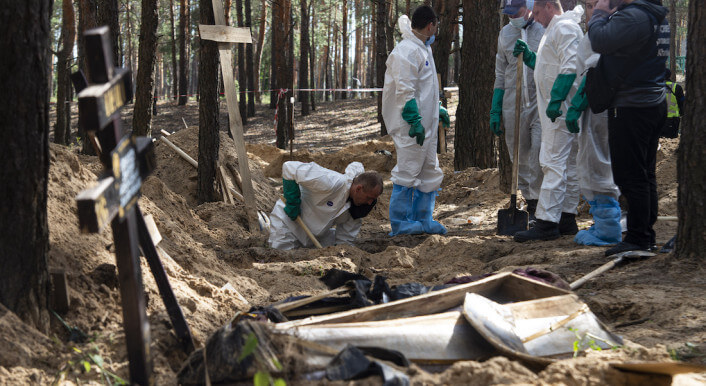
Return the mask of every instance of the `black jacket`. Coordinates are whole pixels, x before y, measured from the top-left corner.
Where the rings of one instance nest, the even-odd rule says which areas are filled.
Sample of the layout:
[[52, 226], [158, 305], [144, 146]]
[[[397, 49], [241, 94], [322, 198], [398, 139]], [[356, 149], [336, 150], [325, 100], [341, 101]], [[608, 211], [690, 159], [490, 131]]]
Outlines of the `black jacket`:
[[[610, 15], [600, 10], [595, 11], [589, 23], [588, 34], [593, 50], [602, 55], [602, 69], [609, 80], [613, 81], [622, 73], [627, 73], [613, 102], [613, 107], [649, 107], [661, 103], [665, 97], [664, 79], [666, 60], [669, 53], [669, 26], [665, 18], [668, 10], [659, 4], [659, 0], [637, 0], [629, 4], [621, 5], [615, 13]], [[632, 67], [628, 70], [623, 70], [628, 66]]]

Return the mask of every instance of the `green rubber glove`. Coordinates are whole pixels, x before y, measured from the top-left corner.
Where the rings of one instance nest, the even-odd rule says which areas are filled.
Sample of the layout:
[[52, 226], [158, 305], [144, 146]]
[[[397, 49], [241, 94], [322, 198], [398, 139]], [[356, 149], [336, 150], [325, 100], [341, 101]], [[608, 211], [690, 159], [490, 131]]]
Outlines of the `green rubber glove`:
[[520, 39], [519, 38], [516, 42], [513, 52], [513, 56], [516, 57], [523, 53], [523, 60], [524, 64], [534, 70], [536, 61], [536, 56], [535, 52], [531, 51], [527, 43]]
[[500, 136], [503, 132], [500, 127], [501, 123], [503, 98], [505, 91], [504, 89], [496, 88], [493, 93], [492, 103], [490, 113], [490, 129], [496, 136]]
[[568, 131], [572, 133], [579, 133], [580, 129], [578, 124], [578, 120], [583, 112], [588, 106], [588, 101], [584, 90], [586, 78], [584, 77], [581, 83], [577, 92], [574, 96], [571, 101], [571, 106], [567, 112], [566, 121]]
[[421, 123], [422, 116], [420, 116], [417, 104], [416, 99], [413, 98], [406, 103], [404, 107], [402, 112], [402, 116], [405, 121], [410, 124], [409, 137], [416, 137], [416, 141], [421, 147], [425, 139], [425, 130]]
[[300, 204], [301, 206], [301, 197], [300, 188], [296, 181], [285, 179], [283, 179], [283, 194], [286, 201], [284, 211], [290, 218], [293, 222], [300, 215], [301, 211]]
[[559, 74], [554, 83], [550, 94], [551, 98], [546, 110], [546, 115], [554, 122], [556, 118], [562, 115], [561, 106], [562, 103], [566, 98], [571, 88], [576, 77], [576, 74]]
[[441, 121], [443, 127], [448, 128], [450, 127], [450, 117], [448, 111], [441, 103], [441, 101], [439, 101], [439, 115], [440, 123]]

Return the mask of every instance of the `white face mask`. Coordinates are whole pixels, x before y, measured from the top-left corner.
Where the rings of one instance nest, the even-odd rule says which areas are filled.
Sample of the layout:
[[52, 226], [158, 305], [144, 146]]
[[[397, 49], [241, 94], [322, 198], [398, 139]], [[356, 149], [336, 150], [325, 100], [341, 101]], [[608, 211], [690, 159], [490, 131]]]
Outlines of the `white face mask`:
[[520, 17], [518, 18], [510, 18], [510, 24], [519, 29], [523, 27], [524, 27], [527, 22], [524, 18], [525, 17]]

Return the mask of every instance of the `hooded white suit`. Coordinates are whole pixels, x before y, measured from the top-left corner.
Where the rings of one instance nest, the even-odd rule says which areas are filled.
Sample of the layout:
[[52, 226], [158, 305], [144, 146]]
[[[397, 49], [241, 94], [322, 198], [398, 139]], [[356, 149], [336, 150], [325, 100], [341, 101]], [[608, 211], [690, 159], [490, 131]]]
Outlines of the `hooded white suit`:
[[[404, 15], [399, 18], [398, 25], [404, 39], [397, 44], [387, 59], [382, 101], [382, 114], [387, 130], [395, 144], [397, 156], [397, 164], [391, 172], [391, 179], [394, 184], [417, 189], [423, 193], [435, 191], [440, 187], [443, 177], [443, 173], [439, 166], [436, 151], [438, 139], [439, 105], [439, 95], [435, 64], [431, 49], [413, 34], [410, 19]], [[408, 136], [410, 125], [402, 118], [402, 112], [405, 105], [410, 99], [416, 99], [420, 114], [422, 118], [421, 123], [425, 130], [425, 139], [422, 146], [418, 145], [415, 138]]]
[[[349, 198], [352, 181], [358, 175], [364, 172], [363, 165], [359, 162], [353, 162], [348, 165], [344, 174], [324, 168], [313, 162], [309, 163], [304, 163], [296, 161], [288, 161], [283, 164], [282, 171], [283, 179], [293, 180], [299, 185], [301, 193], [301, 218], [322, 245], [327, 246], [344, 243], [350, 244], [354, 241], [360, 230], [362, 219], [353, 219], [348, 210], [351, 205]], [[276, 203], [270, 216], [271, 225], [269, 243], [272, 248], [281, 249], [291, 249], [301, 247], [313, 247], [313, 243], [309, 239], [303, 228], [293, 221], [289, 217], [284, 211], [285, 205], [281, 199]]]
[[542, 127], [542, 140], [540, 154], [540, 162], [543, 173], [543, 180], [536, 213], [538, 219], [558, 223], [562, 212], [576, 214], [579, 197], [579, 189], [576, 168], [577, 143], [575, 134], [570, 133], [566, 127], [565, 117], [578, 85], [575, 81], [561, 108], [562, 114], [553, 123], [545, 113], [551, 98], [551, 91], [558, 74], [577, 74], [576, 57], [579, 42], [584, 35], [578, 23], [583, 13], [583, 8], [579, 5], [571, 11], [553, 17], [547, 28], [537, 51], [534, 75], [537, 91], [537, 105]]
[[[544, 33], [544, 28], [538, 22], [534, 21], [524, 28], [518, 28], [508, 23], [499, 33], [496, 60], [494, 89], [505, 89], [502, 108], [502, 114], [505, 130], [505, 139], [512, 161], [514, 144], [515, 104], [515, 95], [517, 67], [517, 58], [513, 56], [514, 45], [518, 39], [524, 40], [532, 51], [536, 51]], [[542, 180], [542, 172], [539, 162], [539, 156], [541, 137], [541, 125], [537, 109], [536, 94], [536, 88], [533, 76], [533, 72], [529, 67], [525, 67], [523, 72], [522, 89], [522, 102], [520, 120], [520, 140], [519, 151], [520, 159], [518, 175], [518, 187], [526, 199], [536, 200], [539, 196]]]
[[[582, 113], [579, 123], [581, 130], [578, 135], [579, 146], [577, 159], [578, 175], [581, 194], [589, 201], [593, 201], [595, 194], [606, 194], [617, 200], [620, 194], [618, 187], [614, 183], [611, 166], [610, 153], [608, 141], [608, 120], [607, 111], [595, 115], [589, 107]], [[580, 42], [577, 57], [577, 67], [578, 75], [576, 83], [580, 84], [588, 68], [596, 66], [600, 56], [592, 50], [590, 41], [587, 34]]]

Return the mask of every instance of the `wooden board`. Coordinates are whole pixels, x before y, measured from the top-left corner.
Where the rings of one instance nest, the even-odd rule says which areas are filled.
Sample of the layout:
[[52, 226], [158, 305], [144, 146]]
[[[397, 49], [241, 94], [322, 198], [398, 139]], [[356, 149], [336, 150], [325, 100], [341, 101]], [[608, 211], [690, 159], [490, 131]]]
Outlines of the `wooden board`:
[[[237, 96], [235, 89], [233, 71], [231, 64], [233, 62], [231, 49], [232, 43], [218, 43], [218, 47], [224, 85], [229, 118], [229, 129], [235, 143], [242, 183], [243, 196], [246, 204], [245, 209], [247, 214], [250, 232], [254, 233], [259, 230], [259, 227], [254, 190], [252, 183], [251, 174], [249, 168], [249, 162], [245, 145], [242, 121], [239, 110]], [[225, 26], [226, 25], [223, 7], [220, 0], [212, 0], [214, 12], [215, 21], [217, 25]]]
[[474, 282], [455, 286], [445, 289], [391, 302], [333, 314], [307, 318], [300, 320], [276, 324], [275, 329], [286, 329], [298, 326], [328, 323], [359, 322], [403, 318], [442, 312], [462, 305], [467, 292], [477, 293], [499, 302], [508, 302], [511, 294], [516, 295], [515, 301], [522, 301], [554, 296], [569, 294], [567, 291], [510, 273], [502, 273]]
[[252, 39], [249, 27], [232, 27], [224, 25], [209, 25], [199, 24], [199, 31], [201, 39], [215, 41], [221, 43], [252, 43]]

